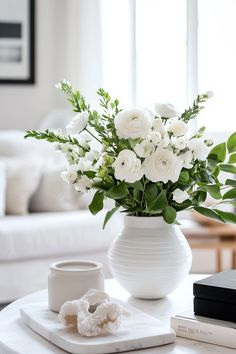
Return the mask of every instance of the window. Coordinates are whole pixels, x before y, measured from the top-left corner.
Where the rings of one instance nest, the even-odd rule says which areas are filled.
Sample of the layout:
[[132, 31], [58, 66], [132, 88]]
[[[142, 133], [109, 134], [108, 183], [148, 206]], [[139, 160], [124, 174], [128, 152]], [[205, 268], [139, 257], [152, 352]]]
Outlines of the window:
[[151, 107], [154, 101], [162, 101], [171, 102], [181, 111], [186, 105], [191, 103], [196, 94], [213, 90], [215, 95], [201, 114], [198, 121], [198, 125], [207, 125], [209, 131], [230, 131], [235, 129], [234, 109], [236, 73], [236, 20], [236, 0], [231, 0], [101, 0], [103, 57], [104, 87], [115, 93], [126, 104]]
[[214, 98], [199, 118], [199, 124], [207, 124], [209, 130], [214, 131], [231, 131], [236, 129], [236, 110], [235, 110], [236, 92], [236, 0], [198, 0], [198, 14], [199, 18], [198, 39], [198, 75], [199, 91], [202, 92], [210, 88], [214, 91]]

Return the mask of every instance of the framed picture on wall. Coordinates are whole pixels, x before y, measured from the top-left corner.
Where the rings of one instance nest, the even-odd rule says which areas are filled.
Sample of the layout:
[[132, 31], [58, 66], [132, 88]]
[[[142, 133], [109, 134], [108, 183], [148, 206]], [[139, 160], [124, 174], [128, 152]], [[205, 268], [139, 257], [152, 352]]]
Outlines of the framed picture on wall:
[[35, 81], [35, 0], [0, 0], [0, 84], [33, 84]]

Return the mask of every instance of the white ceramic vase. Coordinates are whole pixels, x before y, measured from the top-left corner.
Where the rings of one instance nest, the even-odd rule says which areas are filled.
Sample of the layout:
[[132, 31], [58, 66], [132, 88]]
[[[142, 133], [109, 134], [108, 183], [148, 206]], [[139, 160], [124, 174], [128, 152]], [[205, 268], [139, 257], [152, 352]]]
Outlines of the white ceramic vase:
[[177, 225], [169, 225], [160, 217], [142, 217], [126, 216], [124, 228], [112, 244], [108, 254], [109, 264], [114, 277], [130, 294], [138, 298], [149, 299], [156, 299], [164, 297], [173, 291], [189, 272], [192, 261], [192, 255], [191, 250], [184, 236]]

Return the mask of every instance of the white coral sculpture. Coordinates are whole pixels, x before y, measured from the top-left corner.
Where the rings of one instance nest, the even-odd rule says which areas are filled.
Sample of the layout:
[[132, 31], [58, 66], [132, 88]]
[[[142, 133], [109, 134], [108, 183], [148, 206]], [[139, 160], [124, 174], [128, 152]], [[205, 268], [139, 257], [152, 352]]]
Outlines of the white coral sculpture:
[[112, 302], [108, 294], [102, 291], [93, 289], [89, 289], [87, 293], [83, 295], [80, 299], [72, 301], [67, 301], [62, 307], [59, 314], [60, 321], [67, 327], [77, 327], [78, 333], [83, 336], [95, 336], [108, 333], [112, 333], [120, 327], [122, 316], [129, 316], [130, 314], [127, 310], [118, 303]]

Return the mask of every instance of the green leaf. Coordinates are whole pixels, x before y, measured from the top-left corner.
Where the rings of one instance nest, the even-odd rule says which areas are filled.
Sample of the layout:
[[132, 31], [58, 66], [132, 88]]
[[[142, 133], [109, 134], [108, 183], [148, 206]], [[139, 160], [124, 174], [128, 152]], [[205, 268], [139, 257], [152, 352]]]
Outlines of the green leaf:
[[216, 156], [212, 155], [210, 156], [208, 156], [208, 167], [211, 171], [215, 171], [218, 166], [217, 166], [219, 162], [218, 162], [217, 158], [213, 158]]
[[94, 196], [92, 201], [89, 206], [89, 209], [93, 215], [96, 215], [99, 211], [103, 209], [104, 192], [102, 191], [97, 191]]
[[214, 209], [214, 210], [224, 221], [225, 222], [236, 223], [236, 215], [234, 213], [222, 211], [223, 210]]
[[163, 209], [163, 214], [162, 214], [164, 219], [166, 223], [170, 224], [174, 223], [174, 222], [176, 218], [176, 214], [177, 214], [175, 209], [173, 207], [169, 206], [168, 206]]
[[140, 139], [139, 138], [137, 139], [128, 139], [129, 143], [132, 149], [133, 147], [134, 149], [135, 145], [137, 145], [139, 143]]
[[212, 198], [216, 199], [220, 199], [222, 198], [220, 190], [220, 187], [216, 184], [212, 185], [207, 185], [204, 187], [209, 194], [210, 194]]
[[194, 210], [201, 214], [205, 216], [216, 220], [222, 222], [224, 222], [224, 220], [220, 215], [219, 216], [215, 210], [210, 209], [203, 207], [198, 206], [194, 207]]
[[96, 176], [96, 172], [94, 171], [84, 171], [83, 174], [90, 178], [94, 178]]
[[213, 173], [214, 177], [217, 178], [220, 172], [220, 170], [219, 166], [216, 166], [215, 171]]
[[181, 211], [186, 209], [190, 207], [192, 204], [191, 200], [188, 199], [181, 203], [177, 203], [173, 202], [172, 203], [176, 211]]
[[223, 162], [225, 160], [226, 156], [226, 146], [225, 142], [217, 145], [211, 150], [208, 156], [208, 158], [215, 159], [213, 158], [217, 159], [218, 162]]
[[133, 183], [130, 183], [129, 186], [130, 186], [137, 190], [142, 192], [144, 189], [143, 185], [141, 181], [137, 181]]
[[134, 189], [133, 194], [135, 200], [139, 203], [140, 203], [142, 196], [142, 192], [137, 189]]
[[228, 179], [225, 181], [225, 185], [230, 185], [228, 186], [236, 187], [236, 180]]
[[118, 207], [115, 207], [106, 213], [105, 220], [104, 218], [103, 229], [104, 229], [107, 223], [113, 215], [120, 207], [121, 206], [116, 206]]
[[162, 211], [168, 204], [167, 198], [166, 195], [166, 190], [163, 189], [159, 194], [155, 200], [151, 203], [149, 208], [148, 209], [149, 212], [152, 213], [157, 213]]
[[192, 204], [195, 205], [197, 205], [205, 201], [207, 197], [207, 192], [205, 191], [197, 191], [192, 200]]
[[201, 126], [203, 127], [199, 128], [198, 132], [199, 134], [203, 134], [205, 132], [206, 128], [206, 126]]
[[106, 196], [112, 199], [119, 199], [123, 198], [127, 196], [128, 192], [127, 184], [125, 182], [121, 182], [119, 185], [115, 185], [112, 187], [107, 191], [106, 192]]
[[149, 184], [151, 185], [147, 185], [145, 191], [145, 196], [144, 196], [147, 207], [148, 210], [149, 208], [153, 203], [154, 199], [157, 197], [158, 193], [158, 188], [156, 184]]
[[229, 159], [229, 163], [232, 163], [230, 164], [236, 163], [236, 153], [234, 153], [230, 155]]
[[179, 184], [186, 184], [188, 182], [189, 178], [189, 172], [187, 171], [182, 171], [180, 174], [178, 181]]
[[227, 148], [229, 153], [236, 152], [236, 132], [235, 132], [228, 138], [227, 143]]
[[223, 195], [223, 199], [225, 200], [226, 199], [232, 199], [236, 198], [236, 188], [232, 188], [232, 189], [228, 191]]
[[220, 170], [226, 172], [234, 174], [236, 174], [236, 167], [232, 165], [228, 164], [220, 164], [219, 166]]

